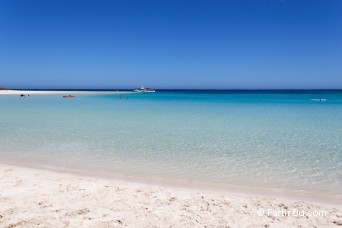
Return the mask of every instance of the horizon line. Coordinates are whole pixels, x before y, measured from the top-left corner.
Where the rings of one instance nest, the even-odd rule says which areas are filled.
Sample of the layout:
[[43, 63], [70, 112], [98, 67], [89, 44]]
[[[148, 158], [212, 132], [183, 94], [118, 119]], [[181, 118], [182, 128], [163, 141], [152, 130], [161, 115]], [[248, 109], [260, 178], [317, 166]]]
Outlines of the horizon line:
[[[321, 91], [338, 90], [342, 90], [342, 88], [259, 88], [255, 89], [247, 88], [233, 88], [235, 89], [229, 88], [153, 88], [156, 90], [160, 90], [165, 91], [169, 90], [190, 91], [188, 90], [197, 91], [203, 90], [208, 91], [287, 91], [300, 90]], [[109, 90], [107, 91], [116, 90], [132, 90], [137, 88], [3, 88], [1, 89], [12, 90], [103, 90], [101, 91]]]

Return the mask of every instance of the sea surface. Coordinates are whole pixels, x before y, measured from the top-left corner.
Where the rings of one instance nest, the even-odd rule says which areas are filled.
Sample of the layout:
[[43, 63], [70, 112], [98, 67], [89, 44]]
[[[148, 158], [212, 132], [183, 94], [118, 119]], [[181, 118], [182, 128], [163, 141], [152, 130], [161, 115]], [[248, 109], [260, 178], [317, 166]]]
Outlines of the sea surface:
[[338, 200], [342, 200], [342, 91], [158, 91], [154, 93], [143, 93], [112, 95], [80, 95], [72, 99], [63, 99], [61, 95], [32, 95], [26, 99], [13, 95], [0, 96], [0, 162], [30, 165], [111, 176], [118, 176], [187, 184], [200, 184], [225, 188], [236, 186], [251, 189], [264, 189], [276, 192], [310, 194]]

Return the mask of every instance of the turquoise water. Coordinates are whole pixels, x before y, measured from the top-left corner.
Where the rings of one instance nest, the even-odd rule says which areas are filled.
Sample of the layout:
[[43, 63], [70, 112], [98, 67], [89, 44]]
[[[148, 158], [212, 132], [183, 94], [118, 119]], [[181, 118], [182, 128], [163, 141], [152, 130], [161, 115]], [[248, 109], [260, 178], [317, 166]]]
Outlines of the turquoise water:
[[[200, 92], [188, 91], [165, 91], [147, 94], [103, 95], [86, 95], [78, 96], [74, 99], [64, 99], [59, 95], [32, 95], [25, 100], [16, 96], [0, 96], [0, 162], [14, 162], [103, 174], [147, 178], [186, 183], [200, 183], [225, 187], [233, 186], [268, 189], [274, 191], [290, 191], [319, 194], [341, 199], [342, 185], [342, 92], [333, 92], [241, 93], [204, 91]], [[323, 98], [328, 100], [322, 102], [310, 100]]]

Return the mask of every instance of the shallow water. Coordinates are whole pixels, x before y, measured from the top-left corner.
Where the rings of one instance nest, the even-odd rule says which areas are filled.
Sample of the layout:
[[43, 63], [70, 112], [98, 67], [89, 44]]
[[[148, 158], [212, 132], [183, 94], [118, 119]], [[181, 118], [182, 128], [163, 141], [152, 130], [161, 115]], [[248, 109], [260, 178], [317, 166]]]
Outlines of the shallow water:
[[[322, 194], [341, 199], [342, 185], [342, 92], [324, 92], [304, 91], [282, 92], [176, 91], [163, 91], [148, 94], [100, 95], [86, 95], [78, 96], [74, 99], [64, 99], [58, 95], [32, 95], [26, 99], [15, 96], [0, 96], [0, 162], [15, 161], [69, 169], [76, 169], [90, 172], [139, 177], [146, 177], [185, 182], [199, 182], [209, 184], [234, 185], [270, 189], [276, 191], [292, 191]], [[325, 102], [314, 99], [327, 99]]]

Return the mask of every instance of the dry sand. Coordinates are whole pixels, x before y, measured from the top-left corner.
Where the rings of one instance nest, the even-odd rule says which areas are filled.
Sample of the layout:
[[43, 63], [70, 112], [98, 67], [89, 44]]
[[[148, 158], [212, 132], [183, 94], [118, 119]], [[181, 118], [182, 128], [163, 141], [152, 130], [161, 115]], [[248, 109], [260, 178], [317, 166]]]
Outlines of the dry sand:
[[[278, 199], [268, 197], [239, 195], [232, 193], [169, 187], [105, 179], [87, 177], [36, 169], [5, 165], [0, 165], [0, 227], [335, 227], [342, 226], [342, 210], [340, 205], [330, 205], [298, 201]], [[278, 211], [296, 209], [307, 212], [312, 211], [326, 211], [326, 216], [311, 217], [307, 216], [258, 216], [256, 211], [261, 208], [267, 212], [267, 208]]]
[[76, 95], [103, 94], [121, 94], [134, 93], [136, 92], [124, 91], [47, 91], [29, 90], [0, 90], [0, 95], [22, 95], [20, 94], [29, 95], [70, 95], [68, 94]]

